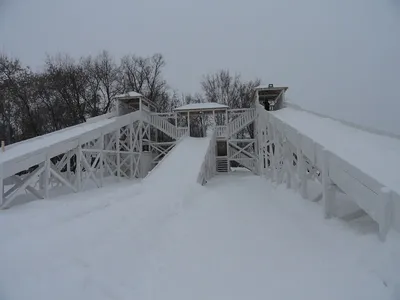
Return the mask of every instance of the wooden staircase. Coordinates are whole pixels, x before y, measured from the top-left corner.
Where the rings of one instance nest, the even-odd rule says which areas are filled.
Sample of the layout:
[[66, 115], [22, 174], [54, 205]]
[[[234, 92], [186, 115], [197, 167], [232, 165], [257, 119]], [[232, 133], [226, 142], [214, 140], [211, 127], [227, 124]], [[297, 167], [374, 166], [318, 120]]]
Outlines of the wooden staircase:
[[247, 110], [241, 114], [231, 122], [228, 125], [228, 132], [229, 136], [231, 136], [237, 133], [254, 121], [255, 121], [256, 115], [256, 110], [254, 109], [249, 109]]
[[229, 170], [229, 165], [228, 158], [226, 157], [217, 157], [216, 160], [216, 172], [219, 173], [227, 173]]
[[155, 114], [151, 114], [145, 113], [147, 121], [153, 126], [162, 132], [174, 139], [178, 139], [182, 136], [178, 136], [177, 127], [164, 118], [161, 117]]

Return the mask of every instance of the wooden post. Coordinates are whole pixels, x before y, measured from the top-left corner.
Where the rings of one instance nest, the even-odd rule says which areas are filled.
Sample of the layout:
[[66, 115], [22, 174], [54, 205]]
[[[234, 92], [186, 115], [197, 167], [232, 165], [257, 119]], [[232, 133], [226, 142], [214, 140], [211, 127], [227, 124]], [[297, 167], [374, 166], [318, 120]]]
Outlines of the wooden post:
[[[134, 162], [135, 156], [134, 158], [133, 140], [134, 129], [133, 124], [133, 120], [132, 120], [129, 125], [129, 143], [130, 161], [130, 177], [131, 179], [135, 176], [134, 171]], [[157, 130], [156, 131], [157, 133]]]
[[143, 167], [142, 168], [143, 163], [143, 159], [142, 155], [143, 151], [143, 123], [144, 122], [140, 121], [138, 127], [139, 125], [139, 133], [138, 137], [139, 141], [139, 156], [137, 160], [137, 162], [139, 165], [139, 177], [142, 178], [143, 178], [143, 171], [142, 173]]
[[333, 214], [333, 206], [335, 195], [335, 188], [329, 176], [329, 157], [330, 153], [325, 149], [322, 149], [322, 156], [323, 162], [322, 173], [322, 177], [323, 199], [323, 203], [324, 217], [326, 218], [330, 218]]
[[216, 124], [215, 110], [213, 110], [213, 119], [212, 124], [213, 122], [213, 126], [216, 130], [217, 122]]
[[68, 151], [66, 155], [67, 155], [67, 178], [70, 182], [71, 180], [71, 151]]
[[49, 156], [47, 154], [46, 159], [44, 165], [43, 175], [44, 185], [44, 196], [47, 200], [49, 197], [49, 193], [50, 185], [49, 187], [50, 181], [50, 167], [51, 161]]
[[120, 159], [121, 159], [120, 154], [120, 128], [118, 128], [116, 132], [116, 152], [117, 158], [116, 156], [117, 162], [117, 180], [120, 181], [121, 174], [121, 170]]
[[226, 110], [225, 114], [225, 118], [226, 134], [228, 139], [230, 135], [229, 127], [229, 123], [228, 116], [229, 118], [228, 114], [228, 110]]
[[271, 129], [270, 134], [271, 132], [270, 139], [270, 150], [269, 148], [270, 157], [271, 177], [271, 182], [275, 182], [276, 178], [276, 136], [275, 125], [272, 125], [272, 123], [270, 123], [270, 127]]
[[188, 122], [187, 121], [188, 125], [188, 136], [190, 136], [190, 113], [188, 110], [187, 114]]
[[82, 187], [82, 172], [81, 163], [82, 157], [81, 144], [79, 141], [79, 144], [76, 150], [76, 167], [75, 171], [76, 183], [77, 186], [76, 187], [78, 192], [81, 191]]
[[100, 142], [100, 146], [99, 144], [100, 150], [100, 156], [99, 160], [100, 168], [100, 186], [102, 187], [104, 184], [104, 135], [105, 134], [101, 133]]
[[3, 168], [3, 164], [0, 164], [0, 208], [1, 208], [4, 202], [4, 181]]
[[381, 192], [379, 196], [381, 204], [381, 210], [379, 214], [379, 238], [383, 243], [386, 239], [386, 237], [392, 225], [392, 219], [393, 215], [392, 212], [394, 211], [394, 207], [392, 196], [392, 192], [386, 187], [385, 187], [381, 189]]
[[1, 146], [2, 152], [5, 152], [5, 141], [1, 141]]
[[308, 194], [307, 189], [308, 189], [307, 180], [307, 170], [306, 165], [305, 158], [299, 145], [297, 149], [297, 170], [300, 182], [300, 193], [303, 198], [306, 199], [308, 198]]
[[265, 137], [263, 129], [261, 128], [261, 124], [259, 124], [258, 138], [259, 142], [258, 146], [259, 148], [259, 175], [263, 177], [264, 175], [265, 177], [265, 152], [264, 148], [265, 144], [265, 140], [264, 137]]

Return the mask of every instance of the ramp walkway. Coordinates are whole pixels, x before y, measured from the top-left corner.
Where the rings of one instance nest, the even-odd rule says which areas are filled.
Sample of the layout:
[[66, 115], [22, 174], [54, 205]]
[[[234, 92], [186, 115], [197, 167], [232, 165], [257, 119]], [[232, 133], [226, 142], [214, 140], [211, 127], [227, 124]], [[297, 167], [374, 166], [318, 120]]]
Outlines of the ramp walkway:
[[272, 112], [272, 114], [285, 123], [294, 128], [301, 133], [340, 157], [344, 160], [397, 193], [400, 194], [400, 178], [397, 171], [400, 170], [400, 140], [398, 139], [372, 133], [346, 125], [338, 121], [322, 117], [312, 113], [293, 108], [288, 107], [278, 111]]
[[77, 147], [79, 144], [83, 144], [99, 137], [103, 134], [106, 134], [114, 131], [121, 127], [129, 124], [135, 120], [143, 119], [143, 114], [139, 111], [122, 116], [104, 115], [103, 118], [94, 118], [88, 122], [73, 126], [47, 134], [6, 146], [4, 154], [0, 152], [0, 177], [6, 178], [16, 173], [27, 169], [44, 161], [48, 155], [55, 156], [66, 152]]
[[165, 191], [171, 191], [175, 193], [188, 188], [188, 187], [197, 185], [197, 178], [206, 155], [211, 139], [210, 137], [201, 138], [183, 137], [177, 144], [155, 168], [151, 172], [144, 180], [144, 185], [153, 189], [159, 189]]
[[[347, 124], [343, 121], [336, 120], [307, 111], [292, 107], [287, 107], [280, 110], [271, 112], [266, 111], [262, 113], [270, 129], [275, 132], [273, 138], [278, 140], [282, 136], [283, 145], [288, 145], [285, 151], [294, 151], [301, 160], [298, 166], [302, 166], [304, 158], [322, 174], [319, 179], [322, 184], [322, 196], [325, 216], [335, 215], [335, 198], [334, 194], [336, 190], [343, 192], [348, 196], [379, 225], [379, 236], [383, 241], [390, 228], [400, 229], [400, 178], [397, 173], [400, 168], [400, 139], [383, 134], [378, 134], [366, 129]], [[302, 167], [303, 173], [299, 173], [302, 189], [306, 190], [306, 180], [311, 176], [306, 173], [306, 169]], [[289, 173], [291, 168], [286, 167]], [[304, 192], [302, 197], [307, 197]]]

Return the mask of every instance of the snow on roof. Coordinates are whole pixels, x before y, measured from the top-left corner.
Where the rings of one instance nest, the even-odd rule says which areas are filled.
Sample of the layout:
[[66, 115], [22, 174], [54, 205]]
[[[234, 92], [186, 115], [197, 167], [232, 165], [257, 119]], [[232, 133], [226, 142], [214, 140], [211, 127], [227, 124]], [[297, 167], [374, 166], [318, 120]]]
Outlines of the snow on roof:
[[119, 98], [121, 99], [125, 98], [125, 99], [129, 98], [138, 97], [143, 97], [143, 95], [139, 93], [132, 91], [130, 92], [129, 92], [122, 94], [116, 95], [115, 98]]
[[174, 111], [185, 111], [204, 110], [218, 110], [230, 108], [226, 105], [225, 105], [213, 102], [208, 102], [206, 103], [194, 103], [185, 105], [174, 109]]
[[287, 87], [282, 87], [274, 86], [270, 87], [269, 85], [260, 85], [254, 88], [257, 90], [265, 89], [276, 90], [282, 90], [282, 89], [286, 90], [289, 88]]

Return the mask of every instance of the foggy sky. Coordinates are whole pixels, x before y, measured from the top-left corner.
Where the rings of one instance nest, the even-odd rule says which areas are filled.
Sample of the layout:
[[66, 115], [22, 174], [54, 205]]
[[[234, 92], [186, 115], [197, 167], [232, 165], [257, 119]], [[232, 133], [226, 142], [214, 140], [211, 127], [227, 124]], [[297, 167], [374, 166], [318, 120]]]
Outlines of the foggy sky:
[[105, 48], [117, 58], [128, 52], [146, 56], [159, 52], [163, 54], [167, 62], [165, 76], [171, 87], [187, 94], [199, 91], [199, 82], [204, 74], [222, 69], [240, 72], [245, 79], [261, 78], [264, 84], [272, 83], [289, 87], [288, 95], [291, 101], [318, 112], [400, 134], [400, 27], [400, 5], [399, 0], [225, 0], [67, 0], [0, 0], [0, 50], [36, 68], [42, 65], [46, 53], [64, 52], [76, 57], [90, 54], [95, 55]]

